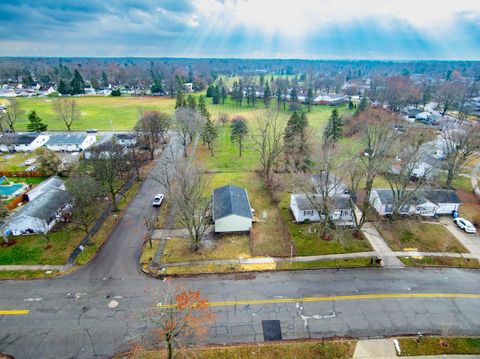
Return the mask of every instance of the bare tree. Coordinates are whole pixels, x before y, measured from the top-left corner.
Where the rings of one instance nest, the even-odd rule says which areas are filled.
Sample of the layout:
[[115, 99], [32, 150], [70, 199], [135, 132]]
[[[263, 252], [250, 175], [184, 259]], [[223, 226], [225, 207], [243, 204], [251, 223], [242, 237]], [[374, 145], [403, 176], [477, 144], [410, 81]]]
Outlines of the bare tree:
[[94, 176], [103, 184], [110, 194], [112, 199], [113, 208], [114, 212], [118, 209], [117, 205], [116, 196], [125, 183], [123, 176], [124, 174], [129, 172], [130, 168], [126, 162], [123, 146], [117, 144], [112, 141], [95, 147], [92, 151], [91, 158], [90, 160], [93, 168]]
[[229, 120], [229, 115], [226, 113], [220, 113], [218, 116], [218, 121], [222, 124], [223, 128], [225, 125]]
[[203, 126], [206, 121], [205, 117], [201, 115], [196, 111], [192, 110], [188, 108], [178, 108], [175, 112], [175, 120], [176, 126], [180, 140], [184, 150], [184, 157], [187, 157], [188, 153], [187, 154], [188, 145], [193, 141], [194, 137], [201, 133]]
[[458, 82], [446, 81], [437, 88], [436, 97], [442, 110], [442, 116], [458, 102], [462, 95], [465, 90], [463, 84]]
[[444, 126], [441, 135], [440, 145], [444, 160], [443, 163], [443, 167], [447, 172], [447, 176], [445, 184], [447, 187], [451, 187], [453, 180], [459, 175], [468, 159], [480, 149], [480, 127], [479, 123], [473, 124], [464, 121], [458, 128], [451, 124]]
[[17, 121], [21, 116], [23, 114], [23, 110], [18, 100], [13, 98], [9, 100], [9, 105], [7, 106], [3, 115], [3, 119], [10, 129], [15, 133], [15, 129], [14, 127]]
[[257, 128], [256, 133], [252, 136], [255, 150], [259, 155], [264, 177], [268, 186], [271, 186], [272, 172], [285, 146], [283, 139], [284, 129], [284, 122], [280, 119], [278, 111], [269, 110], [271, 111], [263, 111], [257, 114], [256, 117]]
[[53, 108], [55, 113], [62, 119], [66, 126], [69, 132], [73, 123], [79, 119], [80, 115], [80, 111], [76, 101], [74, 99], [66, 98], [61, 98], [56, 100], [53, 104]]
[[149, 241], [149, 244], [150, 248], [153, 248], [152, 241], [153, 234], [156, 228], [156, 220], [155, 216], [150, 216], [144, 215], [143, 217], [146, 230], [146, 237], [145, 239]]
[[176, 166], [176, 172], [173, 180], [172, 193], [177, 206], [178, 215], [181, 222], [188, 232], [192, 245], [192, 250], [197, 251], [201, 246], [201, 242], [204, 234], [209, 224], [209, 218], [208, 214], [209, 208], [209, 200], [205, 198], [205, 179], [203, 178], [201, 169], [197, 165], [184, 161]]
[[76, 173], [69, 178], [66, 182], [66, 187], [72, 196], [73, 212], [72, 221], [75, 223], [88, 235], [92, 224], [96, 221], [98, 214], [98, 205], [97, 201], [98, 197], [102, 195], [101, 186], [96, 180], [86, 174], [80, 173]]
[[431, 173], [435, 170], [433, 167], [425, 168], [422, 178], [412, 182], [415, 172], [424, 161], [424, 154], [422, 150], [425, 143], [431, 140], [425, 131], [415, 131], [403, 135], [400, 141], [402, 147], [398, 149], [398, 155], [393, 166], [385, 171], [384, 176], [389, 184], [392, 192], [393, 202], [393, 210], [390, 219], [395, 220], [401, 212], [402, 208], [418, 196], [426, 186]]
[[374, 180], [388, 169], [391, 157], [391, 149], [395, 142], [396, 138], [391, 126], [394, 121], [394, 117], [386, 111], [382, 109], [377, 109], [369, 108], [361, 113], [359, 117], [359, 121], [365, 121], [366, 126], [363, 137], [364, 152], [360, 154], [360, 162], [363, 168], [365, 175], [365, 188], [366, 192], [362, 208], [362, 216], [359, 222], [359, 228], [367, 221], [366, 215], [370, 205], [369, 199], [372, 191]]
[[142, 141], [148, 148], [150, 155], [150, 159], [153, 160], [155, 151], [160, 141], [160, 140], [165, 141], [164, 138], [165, 134], [168, 130], [170, 123], [169, 116], [165, 113], [158, 111], [152, 110], [147, 111], [143, 111], [140, 116], [140, 118], [135, 126], [135, 130], [138, 134]]
[[163, 342], [167, 349], [167, 359], [174, 359], [174, 348], [180, 345], [181, 339], [188, 337], [200, 338], [206, 336], [209, 325], [214, 321], [214, 315], [210, 310], [209, 304], [207, 298], [202, 296], [199, 290], [189, 290], [181, 288], [173, 289], [167, 284], [158, 299], [160, 301], [151, 309], [145, 315], [148, 321], [154, 325], [154, 332], [157, 338]]

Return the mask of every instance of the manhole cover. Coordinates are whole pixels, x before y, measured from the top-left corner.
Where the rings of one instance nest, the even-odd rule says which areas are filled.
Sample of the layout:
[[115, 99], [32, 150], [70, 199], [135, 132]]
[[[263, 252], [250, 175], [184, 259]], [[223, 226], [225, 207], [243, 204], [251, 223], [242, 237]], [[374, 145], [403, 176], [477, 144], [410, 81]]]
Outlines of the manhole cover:
[[262, 323], [263, 332], [264, 336], [264, 341], [275, 341], [282, 340], [281, 325], [279, 320], [263, 320]]

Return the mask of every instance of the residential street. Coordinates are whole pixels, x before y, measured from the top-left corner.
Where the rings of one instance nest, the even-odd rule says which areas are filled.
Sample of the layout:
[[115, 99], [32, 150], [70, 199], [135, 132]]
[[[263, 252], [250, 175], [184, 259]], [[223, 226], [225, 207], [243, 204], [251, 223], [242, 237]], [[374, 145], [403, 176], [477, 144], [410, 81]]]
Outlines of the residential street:
[[[282, 324], [283, 338], [317, 338], [335, 336], [365, 337], [423, 333], [438, 333], [447, 330], [449, 334], [480, 335], [480, 272], [474, 270], [442, 269], [383, 268], [379, 269], [321, 270], [216, 276], [212, 275], [172, 280], [176, 284], [201, 291], [215, 305], [211, 308], [218, 316], [207, 341], [213, 343], [263, 341], [261, 321], [265, 319], [278, 319]], [[13, 355], [17, 358], [105, 358], [128, 348], [128, 342], [146, 329], [142, 313], [155, 303], [153, 291], [164, 286], [165, 282], [147, 277], [138, 271], [137, 262], [144, 233], [143, 215], [156, 211], [150, 206], [153, 195], [163, 191], [156, 182], [148, 180], [143, 185], [99, 254], [89, 265], [70, 275], [51, 280], [0, 282], [0, 352]], [[1, 315], [2, 310], [30, 310], [26, 315]], [[113, 300], [119, 303], [117, 307], [110, 309]]]

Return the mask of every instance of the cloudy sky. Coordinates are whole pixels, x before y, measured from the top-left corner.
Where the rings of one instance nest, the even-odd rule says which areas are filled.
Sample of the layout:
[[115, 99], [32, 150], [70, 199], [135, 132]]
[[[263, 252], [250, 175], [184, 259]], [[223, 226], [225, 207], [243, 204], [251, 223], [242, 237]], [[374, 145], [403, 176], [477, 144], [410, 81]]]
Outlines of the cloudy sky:
[[136, 56], [159, 57], [207, 57], [367, 59], [480, 59], [480, 0], [472, 0], [242, 0], [64, 0], [0, 0], [0, 56]]

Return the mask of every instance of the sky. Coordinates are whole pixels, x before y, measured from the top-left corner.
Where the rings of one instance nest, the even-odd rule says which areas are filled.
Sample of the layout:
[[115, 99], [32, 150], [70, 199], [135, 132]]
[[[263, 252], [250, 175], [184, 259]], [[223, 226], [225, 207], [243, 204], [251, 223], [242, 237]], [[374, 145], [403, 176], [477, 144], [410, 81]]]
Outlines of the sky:
[[40, 0], [0, 0], [0, 56], [121, 57], [204, 57], [334, 59], [457, 59], [480, 60], [480, 0], [226, 0]]

